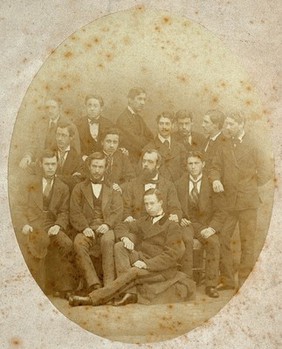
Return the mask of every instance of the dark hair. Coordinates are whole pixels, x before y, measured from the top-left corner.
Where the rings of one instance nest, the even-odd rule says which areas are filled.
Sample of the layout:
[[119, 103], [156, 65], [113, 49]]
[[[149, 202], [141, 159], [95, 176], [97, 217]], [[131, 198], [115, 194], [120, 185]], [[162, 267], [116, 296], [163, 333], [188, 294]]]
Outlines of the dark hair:
[[183, 109], [178, 111], [177, 111], [175, 115], [175, 119], [178, 121], [180, 119], [184, 119], [188, 118], [192, 121], [191, 122], [193, 121], [193, 116], [194, 118], [193, 112]]
[[244, 125], [245, 121], [245, 116], [242, 111], [234, 111], [236, 112], [232, 112], [228, 113], [226, 117], [232, 118], [235, 121], [240, 124], [243, 123]]
[[90, 94], [86, 96], [85, 99], [85, 104], [87, 104], [88, 100], [91, 99], [95, 99], [99, 101], [100, 107], [103, 107], [104, 106], [104, 102], [102, 97], [98, 95], [97, 95]]
[[131, 88], [128, 93], [127, 97], [131, 99], [133, 99], [137, 96], [143, 93], [146, 94], [146, 92], [143, 88], [139, 87], [133, 87], [135, 88]]
[[160, 153], [159, 154], [158, 150], [154, 149], [146, 149], [148, 150], [143, 150], [142, 152], [141, 159], [141, 161], [146, 153], [150, 154], [155, 153], [157, 154], [157, 165], [161, 165], [162, 161], [162, 157]]
[[173, 124], [174, 120], [174, 113], [172, 112], [167, 111], [163, 112], [159, 115], [158, 115], [156, 119], [157, 121], [158, 123], [161, 117], [166, 118], [168, 118]]
[[51, 149], [46, 149], [42, 151], [38, 159], [42, 164], [43, 159], [46, 158], [51, 158], [56, 157], [57, 161], [58, 159], [58, 155], [56, 151]]
[[68, 132], [71, 137], [74, 136], [75, 132], [74, 125], [67, 121], [59, 121], [57, 125], [57, 129], [60, 128], [67, 128]]
[[119, 141], [120, 139], [120, 132], [118, 128], [114, 128], [114, 127], [112, 128], [108, 128], [102, 133], [101, 138], [102, 142], [104, 140], [106, 136], [110, 134], [114, 135], [118, 135], [119, 137]]
[[189, 153], [188, 151], [187, 158], [187, 162], [190, 157], [194, 157], [198, 158], [203, 162], [205, 161], [204, 154], [200, 151], [190, 151]]
[[225, 114], [222, 112], [218, 110], [210, 110], [206, 112], [205, 115], [209, 116], [209, 117], [213, 124], [217, 125], [219, 130], [221, 130], [223, 126], [225, 118]]
[[89, 168], [93, 160], [103, 160], [107, 161], [106, 160], [105, 154], [104, 154], [101, 152], [95, 152], [93, 153], [87, 157], [86, 162], [86, 163]]
[[155, 195], [157, 197], [158, 201], [163, 201], [163, 196], [162, 192], [158, 189], [154, 188], [151, 188], [146, 191], [145, 192], [143, 196], [144, 197], [150, 195]]

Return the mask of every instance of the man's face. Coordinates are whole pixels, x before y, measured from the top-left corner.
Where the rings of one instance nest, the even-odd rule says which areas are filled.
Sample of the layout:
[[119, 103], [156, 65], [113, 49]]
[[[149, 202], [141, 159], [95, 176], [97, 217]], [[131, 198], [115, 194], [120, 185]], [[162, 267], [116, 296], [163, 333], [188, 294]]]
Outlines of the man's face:
[[104, 152], [110, 155], [114, 153], [118, 149], [119, 143], [119, 135], [113, 134], [108, 134], [102, 142], [102, 144]]
[[145, 208], [148, 214], [152, 217], [156, 216], [162, 213], [162, 207], [163, 201], [161, 200], [159, 201], [155, 194], [150, 194], [152, 195], [146, 195], [144, 196], [144, 200]]
[[93, 119], [98, 118], [98, 117], [101, 113], [103, 108], [101, 106], [99, 100], [98, 100], [94, 98], [91, 98], [87, 100], [86, 104], [87, 114], [88, 118]]
[[179, 132], [183, 134], [184, 135], [189, 135], [191, 133], [192, 129], [193, 122], [192, 121], [190, 118], [186, 118], [182, 119], [178, 119], [177, 124]]
[[141, 112], [143, 109], [145, 105], [146, 99], [146, 95], [145, 93], [141, 93], [133, 98], [129, 98], [128, 101], [129, 106], [137, 113]]
[[92, 179], [98, 180], [102, 178], [104, 174], [106, 166], [106, 159], [95, 159], [93, 160], [92, 160], [90, 165], [89, 168], [90, 174]]
[[71, 141], [71, 137], [69, 133], [68, 128], [62, 128], [58, 127], [56, 133], [56, 139], [57, 145], [60, 150], [64, 150], [69, 146]]
[[197, 157], [189, 157], [187, 161], [187, 166], [189, 174], [193, 177], [196, 178], [202, 173], [205, 163], [199, 158]]
[[225, 119], [224, 126], [224, 134], [228, 137], [236, 137], [239, 135], [243, 128], [244, 127], [243, 124], [241, 124], [235, 121], [233, 118], [228, 117]]
[[157, 158], [158, 158], [156, 153], [145, 153], [142, 160], [142, 174], [147, 178], [154, 178], [157, 173], [157, 171], [159, 167], [159, 165], [157, 165]]
[[43, 174], [45, 178], [50, 178], [54, 176], [56, 172], [57, 168], [57, 159], [55, 155], [54, 157], [50, 158], [43, 158], [41, 163], [42, 171], [43, 169]]
[[158, 125], [158, 131], [161, 136], [165, 138], [167, 138], [171, 135], [172, 129], [172, 123], [170, 119], [165, 117], [161, 117], [159, 120]]
[[214, 132], [218, 130], [218, 128], [211, 120], [209, 115], [206, 115], [203, 117], [202, 126], [205, 134], [209, 136], [210, 135], [214, 133]]
[[48, 116], [50, 120], [56, 120], [59, 116], [60, 111], [60, 107], [57, 101], [53, 100], [47, 100], [45, 104], [45, 107], [47, 111]]

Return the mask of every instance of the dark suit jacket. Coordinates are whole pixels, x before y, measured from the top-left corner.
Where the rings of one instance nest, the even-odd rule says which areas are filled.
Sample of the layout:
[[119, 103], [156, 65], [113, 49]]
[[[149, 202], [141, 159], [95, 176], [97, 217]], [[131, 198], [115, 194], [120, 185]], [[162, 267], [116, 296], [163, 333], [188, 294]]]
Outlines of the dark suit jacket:
[[181, 205], [181, 210], [178, 215], [180, 219], [185, 218], [191, 221], [195, 231], [200, 231], [205, 228], [212, 227], [216, 231], [220, 231], [224, 222], [226, 218], [225, 205], [226, 205], [224, 195], [221, 193], [215, 194], [209, 181], [207, 175], [203, 174], [200, 192], [199, 195], [199, 202], [198, 206], [199, 208], [196, 217], [191, 217], [191, 209], [189, 206], [189, 178], [187, 172], [176, 183], [176, 187], [178, 195], [179, 200]]
[[[71, 195], [70, 206], [70, 220], [72, 225], [77, 231], [82, 232], [86, 228], [91, 226], [93, 222], [94, 207], [93, 198], [93, 194], [90, 180], [86, 179], [84, 182], [79, 183], [75, 186]], [[111, 228], [121, 221], [123, 212], [123, 204], [121, 194], [105, 184], [103, 184], [102, 199], [102, 203], [103, 223], [107, 224]]]
[[187, 153], [191, 151], [202, 151], [205, 143], [206, 139], [203, 135], [197, 132], [191, 132], [192, 142], [192, 144], [186, 143], [183, 136], [182, 135], [179, 131], [175, 131], [177, 132], [173, 133], [173, 137], [176, 141], [180, 143], [184, 146]]
[[109, 128], [113, 127], [113, 123], [109, 120], [106, 118], [102, 116], [100, 116], [99, 121], [99, 130], [97, 139], [97, 143], [92, 137], [90, 131], [89, 124], [87, 116], [84, 116], [76, 123], [80, 138], [81, 152], [82, 155], [87, 155], [87, 156], [97, 151], [102, 151], [101, 139], [101, 135], [104, 133], [107, 128]]
[[129, 155], [132, 162], [135, 164], [140, 160], [141, 152], [144, 146], [154, 138], [151, 132], [140, 115], [136, 114], [133, 116], [131, 112], [126, 108], [122, 114], [118, 118], [116, 123], [117, 127], [121, 130], [122, 134], [122, 145], [129, 151]]
[[208, 151], [204, 151], [205, 163], [205, 171], [208, 172], [208, 169], [209, 171], [213, 159], [215, 155], [220, 147], [224, 146], [226, 139], [222, 133], [213, 141], [213, 140], [208, 141], [207, 139], [204, 145], [204, 150], [206, 146], [209, 141], [209, 144], [207, 150]]
[[28, 224], [35, 228], [48, 230], [52, 225], [59, 225], [63, 231], [67, 229], [69, 222], [69, 187], [58, 178], [55, 177], [52, 190], [52, 196], [50, 201], [48, 210], [49, 212], [47, 222], [46, 220], [46, 216], [43, 211], [43, 199], [42, 176], [32, 176], [27, 182], [24, 189], [19, 197], [19, 202], [17, 220], [20, 230], [24, 225]]
[[165, 215], [161, 220], [154, 224], [152, 224], [151, 217], [147, 215], [131, 223], [122, 223], [116, 227], [115, 232], [118, 239], [124, 236], [128, 236], [135, 245], [135, 249], [138, 253], [139, 259], [145, 262], [149, 271], [155, 272], [159, 272], [167, 278], [172, 277], [176, 274], [178, 263], [184, 252], [185, 248], [182, 239], [182, 232], [180, 226], [176, 223], [168, 220], [168, 215]]
[[[144, 192], [144, 185], [141, 175], [131, 181], [125, 185], [123, 189], [124, 211], [124, 219], [129, 216], [136, 218], [134, 219], [139, 218], [145, 214], [146, 214], [143, 198]], [[169, 214], [173, 214], [179, 212], [180, 206], [174, 184], [165, 178], [159, 176], [159, 181], [157, 184], [157, 188], [162, 192], [164, 200], [164, 210]]]
[[114, 183], [121, 184], [128, 182], [136, 176], [135, 172], [131, 163], [128, 156], [122, 153], [122, 151], [118, 149], [114, 154], [113, 157], [113, 161], [111, 175], [109, 176], [105, 175], [105, 179], [106, 178], [108, 182]]
[[180, 178], [183, 173], [185, 169], [186, 161], [186, 152], [184, 146], [176, 141], [172, 138], [171, 140], [170, 149], [161, 142], [157, 136], [156, 138], [145, 146], [143, 150], [154, 149], [158, 150], [162, 157], [162, 164], [159, 170], [160, 174], [166, 178], [174, 182], [179, 178]]
[[[52, 149], [56, 148], [56, 129], [49, 131], [49, 121], [50, 121], [48, 117], [44, 117], [36, 120], [33, 126], [33, 136], [27, 149], [24, 155], [30, 155], [34, 161], [40, 154], [40, 152], [47, 148]], [[71, 142], [71, 146], [76, 150], [79, 155], [80, 153], [80, 144], [79, 135], [76, 127], [68, 118], [63, 115], [62, 114], [57, 122], [66, 122], [72, 124], [75, 132], [74, 136]]]
[[227, 204], [229, 210], [256, 209], [258, 206], [260, 201], [258, 193], [258, 186], [265, 184], [271, 177], [271, 168], [270, 159], [267, 158], [262, 147], [258, 148], [255, 140], [249, 134], [245, 134], [241, 143], [234, 147], [232, 139], [227, 140], [222, 147], [219, 148], [213, 159], [209, 173], [210, 180], [213, 182], [215, 180], [221, 180], [224, 187]]

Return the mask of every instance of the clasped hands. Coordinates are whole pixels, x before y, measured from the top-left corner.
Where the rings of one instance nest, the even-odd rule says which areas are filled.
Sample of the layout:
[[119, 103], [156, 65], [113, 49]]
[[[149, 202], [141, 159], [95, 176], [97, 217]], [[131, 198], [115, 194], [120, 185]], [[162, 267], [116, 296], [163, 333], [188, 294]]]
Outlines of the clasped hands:
[[[96, 230], [97, 233], [100, 234], [104, 234], [108, 232], [109, 230], [109, 226], [106, 224], [101, 224]], [[83, 233], [86, 237], [95, 238], [95, 233], [93, 229], [89, 227], [88, 227], [83, 230]]]

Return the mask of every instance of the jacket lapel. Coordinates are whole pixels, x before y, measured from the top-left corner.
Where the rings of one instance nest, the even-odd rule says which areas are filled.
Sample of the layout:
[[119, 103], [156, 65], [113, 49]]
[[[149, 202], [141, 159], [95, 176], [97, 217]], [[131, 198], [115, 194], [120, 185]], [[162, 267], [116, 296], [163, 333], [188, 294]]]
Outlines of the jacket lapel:
[[109, 200], [110, 196], [111, 190], [107, 185], [103, 184], [102, 193], [102, 212], [104, 213], [105, 208]]
[[210, 191], [209, 188], [210, 185], [207, 177], [205, 176], [202, 177], [202, 182], [200, 191], [199, 196], [199, 209], [201, 210], [205, 207], [206, 203], [210, 201], [209, 198]]
[[84, 196], [86, 199], [91, 208], [94, 208], [93, 201], [93, 194], [90, 180], [86, 182], [85, 182], [81, 189], [84, 195]]
[[31, 198], [42, 211], [43, 209], [43, 190], [42, 181], [42, 177], [40, 177], [32, 186], [30, 189], [30, 196]]

